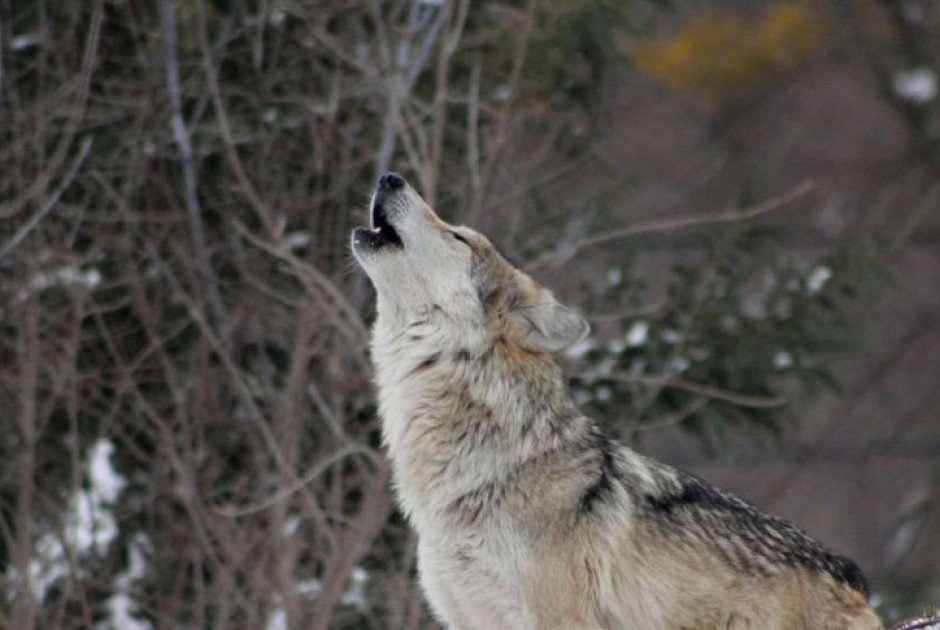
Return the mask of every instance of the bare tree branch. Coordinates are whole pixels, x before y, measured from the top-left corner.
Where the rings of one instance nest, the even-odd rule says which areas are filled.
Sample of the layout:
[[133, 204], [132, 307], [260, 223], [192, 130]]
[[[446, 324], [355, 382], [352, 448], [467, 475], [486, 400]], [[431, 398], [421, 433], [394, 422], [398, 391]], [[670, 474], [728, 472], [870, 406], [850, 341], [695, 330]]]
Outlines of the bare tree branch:
[[63, 193], [69, 188], [81, 166], [87, 157], [92, 145], [93, 139], [89, 137], [83, 140], [78, 154], [61, 182], [47, 199], [41, 208], [28, 219], [0, 249], [0, 261], [16, 248], [23, 240], [58, 203]]
[[742, 407], [765, 408], [781, 407], [789, 401], [783, 397], [767, 397], [746, 395], [728, 391], [708, 385], [693, 382], [670, 376], [662, 376], [638, 375], [622, 372], [613, 372], [598, 378], [617, 382], [634, 383], [662, 387], [681, 389], [706, 398], [728, 402]]
[[224, 330], [226, 319], [225, 313], [218, 287], [218, 280], [212, 267], [204, 233], [202, 210], [198, 195], [196, 169], [190, 137], [183, 119], [183, 111], [177, 50], [175, 0], [161, 0], [160, 6], [163, 30], [163, 48], [167, 89], [171, 106], [171, 122], [173, 137], [178, 148], [184, 181], [184, 194], [196, 259], [207, 293], [207, 298], [214, 320]]
[[320, 461], [289, 487], [279, 491], [272, 496], [248, 506], [215, 506], [215, 511], [228, 518], [235, 518], [250, 515], [267, 509], [293, 495], [302, 488], [315, 480], [333, 465], [342, 460], [352, 455], [363, 455], [372, 463], [377, 466], [382, 466], [382, 458], [371, 449], [362, 445], [348, 445]]
[[689, 216], [650, 222], [614, 230], [578, 241], [569, 245], [565, 245], [563, 249], [548, 253], [536, 258], [525, 265], [527, 271], [535, 271], [549, 264], [561, 264], [584, 250], [602, 244], [637, 235], [681, 229], [694, 226], [739, 222], [754, 219], [788, 204], [804, 196], [814, 188], [813, 182], [806, 181], [788, 192], [751, 207], [739, 210], [731, 210], [720, 214], [708, 216]]

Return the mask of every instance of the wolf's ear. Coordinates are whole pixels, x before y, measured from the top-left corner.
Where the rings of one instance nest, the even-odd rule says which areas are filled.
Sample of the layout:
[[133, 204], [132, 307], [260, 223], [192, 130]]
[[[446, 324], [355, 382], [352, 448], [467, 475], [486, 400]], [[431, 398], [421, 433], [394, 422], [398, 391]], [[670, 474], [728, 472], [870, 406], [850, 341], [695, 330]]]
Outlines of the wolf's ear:
[[542, 289], [537, 292], [534, 300], [517, 304], [510, 309], [509, 318], [519, 343], [525, 349], [535, 352], [558, 352], [583, 339], [590, 331], [590, 325], [580, 314], [558, 302], [549, 291]]

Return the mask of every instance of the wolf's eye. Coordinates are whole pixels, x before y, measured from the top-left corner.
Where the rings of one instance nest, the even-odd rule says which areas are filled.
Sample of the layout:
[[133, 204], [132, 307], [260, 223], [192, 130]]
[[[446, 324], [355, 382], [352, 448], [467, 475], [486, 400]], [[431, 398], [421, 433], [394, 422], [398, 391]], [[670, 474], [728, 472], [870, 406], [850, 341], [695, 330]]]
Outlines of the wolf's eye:
[[459, 233], [455, 232], [451, 232], [455, 239], [467, 245], [468, 246], [470, 246], [469, 242], [462, 236]]

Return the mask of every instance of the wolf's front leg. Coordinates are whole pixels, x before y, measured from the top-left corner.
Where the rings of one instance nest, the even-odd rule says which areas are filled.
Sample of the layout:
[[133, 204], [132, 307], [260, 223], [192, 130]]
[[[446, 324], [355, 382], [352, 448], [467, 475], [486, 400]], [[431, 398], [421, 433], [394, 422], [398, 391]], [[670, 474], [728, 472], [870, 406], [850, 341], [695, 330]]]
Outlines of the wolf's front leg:
[[452, 569], [444, 554], [433, 548], [419, 543], [417, 556], [420, 581], [427, 601], [435, 617], [449, 630], [483, 630], [474, 621], [472, 610], [466, 610], [467, 603], [457, 588], [454, 588], [454, 582], [459, 585], [461, 580], [453, 580], [448, 569]]

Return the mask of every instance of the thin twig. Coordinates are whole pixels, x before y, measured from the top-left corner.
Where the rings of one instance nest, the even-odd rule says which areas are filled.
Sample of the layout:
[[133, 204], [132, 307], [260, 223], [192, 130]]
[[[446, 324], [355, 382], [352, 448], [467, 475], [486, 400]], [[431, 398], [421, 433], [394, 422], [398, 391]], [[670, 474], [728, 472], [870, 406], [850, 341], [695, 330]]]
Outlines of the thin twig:
[[[411, 27], [399, 43], [398, 53], [395, 60], [389, 60], [386, 73], [389, 78], [385, 86], [386, 104], [382, 134], [375, 162], [375, 177], [377, 178], [389, 168], [396, 147], [397, 135], [403, 131], [402, 109], [417, 80], [428, 66], [434, 46], [441, 34], [448, 12], [442, 9], [436, 9], [438, 13], [434, 20], [425, 28], [417, 22], [417, 12], [412, 11], [411, 16], [412, 22]], [[383, 19], [378, 4], [374, 2], [373, 6], [377, 27], [381, 27], [380, 33], [384, 32]], [[422, 30], [426, 31], [417, 43], [412, 45]]]
[[[181, 285], [155, 248], [148, 243], [151, 257], [159, 264], [177, 300], [185, 306], [192, 321], [197, 326], [212, 350], [219, 359], [223, 368], [228, 375], [238, 397], [261, 436], [264, 445], [280, 473], [291, 483], [295, 484], [297, 476], [287, 460], [279, 442], [272, 429], [269, 421], [254, 398], [250, 387], [242, 376], [240, 370], [206, 321], [202, 313], [184, 291]], [[314, 497], [307, 492], [302, 492], [303, 503], [314, 522], [321, 526], [326, 523], [325, 516]], [[332, 532], [327, 528], [322, 531], [329, 536], [334, 544]]]
[[632, 236], [680, 229], [694, 226], [740, 222], [761, 216], [786, 205], [804, 196], [813, 189], [814, 185], [812, 181], [806, 181], [785, 194], [770, 199], [745, 209], [733, 210], [710, 216], [686, 216], [650, 222], [627, 227], [586, 238], [567, 246], [561, 251], [556, 250], [542, 255], [525, 265], [526, 270], [530, 272], [538, 269], [564, 256], [564, 260], [569, 260], [577, 254], [591, 247]]
[[[44, 192], [54, 174], [64, 160], [73, 143], [76, 131], [83, 120], [90, 82], [95, 63], [103, 18], [103, 2], [96, 0], [93, 12], [79, 77], [77, 81], [73, 80], [68, 83], [76, 83], [78, 93], [69, 118], [44, 172], [29, 185], [24, 194], [7, 204], [0, 204], [0, 219], [14, 216], [29, 202]], [[0, 57], [0, 86], [2, 86], [2, 57]], [[2, 53], [2, 40], [0, 40], [0, 53]], [[4, 103], [0, 97], [0, 106]]]
[[303, 262], [291, 253], [271, 243], [265, 241], [246, 228], [241, 222], [234, 220], [231, 224], [237, 232], [243, 236], [253, 245], [276, 258], [288, 263], [295, 272], [296, 276], [302, 280], [307, 280], [315, 286], [323, 296], [336, 305], [336, 317], [334, 323], [343, 331], [349, 330], [347, 337], [351, 344], [358, 349], [364, 347], [369, 337], [369, 333], [358, 312], [331, 280], [316, 268]]
[[[436, 72], [436, 87], [431, 116], [431, 144], [429, 156], [424, 173], [424, 191], [429, 204], [434, 208], [436, 204], [443, 152], [443, 141], [447, 110], [447, 99], [449, 92], [449, 81], [452, 58], [461, 39], [469, 7], [469, 0], [457, 0], [458, 6], [454, 24], [442, 38]], [[453, 12], [453, 3], [446, 3], [444, 21], [450, 21]]]
[[481, 168], [481, 157], [479, 132], [480, 106], [481, 60], [478, 58], [473, 61], [469, 90], [469, 101], [466, 116], [466, 146], [465, 157], [469, 174], [469, 216], [474, 216], [477, 212], [477, 208], [482, 204], [483, 192], [483, 178]]
[[891, 630], [928, 630], [935, 627], [940, 626], [940, 612], [934, 612], [926, 616], [905, 621], [891, 627]]
[[604, 380], [627, 383], [636, 383], [660, 387], [679, 389], [708, 398], [731, 403], [742, 407], [759, 408], [773, 408], [785, 405], [789, 401], [784, 397], [766, 397], [741, 394], [706, 385], [685, 380], [670, 376], [658, 375], [636, 375], [623, 372], [613, 372], [600, 378]]
[[270, 235], [276, 235], [277, 231], [276, 222], [272, 217], [268, 206], [259, 194], [247, 174], [238, 153], [235, 140], [222, 97], [211, 48], [209, 44], [205, 19], [205, 7], [202, 0], [197, 0], [197, 27], [200, 48], [210, 96], [216, 116], [227, 159], [236, 177], [240, 188]]
[[312, 381], [307, 384], [306, 391], [308, 396], [317, 408], [328, 427], [336, 439], [344, 443], [349, 442], [349, 438], [342, 426], [341, 421], [330, 407], [315, 382]]
[[364, 456], [374, 464], [381, 465], [381, 457], [367, 446], [356, 444], [345, 447], [323, 459], [302, 477], [298, 479], [290, 486], [262, 500], [246, 506], [213, 506], [213, 510], [217, 513], [228, 518], [236, 518], [256, 513], [269, 508], [289, 497], [308, 485], [336, 463], [349, 456], [358, 454]]
[[509, 139], [510, 131], [511, 114], [519, 96], [522, 73], [526, 63], [530, 40], [536, 20], [535, 16], [538, 4], [537, 0], [530, 0], [527, 4], [522, 20], [523, 24], [520, 29], [513, 57], [513, 63], [507, 83], [508, 94], [496, 117], [496, 129], [490, 151], [483, 166], [481, 181], [481, 197], [475, 200], [475, 206], [470, 209], [471, 223], [475, 221], [482, 209], [485, 195], [498, 169], [496, 168]]
[[72, 165], [59, 185], [48, 198], [43, 206], [20, 227], [7, 243], [0, 247], [0, 259], [2, 259], [20, 244], [23, 240], [57, 204], [62, 195], [72, 183], [79, 169], [87, 157], [93, 142], [93, 138], [89, 137], [83, 140], [78, 154], [73, 161]]
[[590, 314], [585, 315], [586, 319], [593, 323], [600, 323], [612, 321], [616, 321], [655, 314], [662, 310], [667, 304], [666, 300], [662, 300], [652, 304], [633, 309], [613, 312]]
[[679, 425], [694, 415], [708, 404], [709, 398], [705, 397], [701, 397], [692, 400], [681, 409], [676, 412], [658, 420], [651, 422], [636, 423], [632, 428], [633, 434], [654, 430], [659, 430]]

